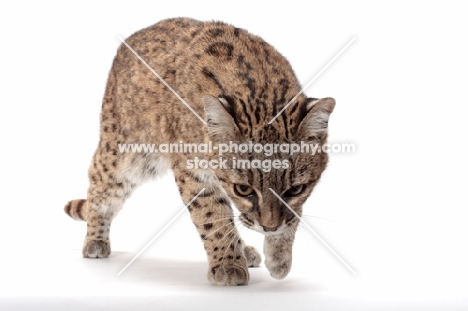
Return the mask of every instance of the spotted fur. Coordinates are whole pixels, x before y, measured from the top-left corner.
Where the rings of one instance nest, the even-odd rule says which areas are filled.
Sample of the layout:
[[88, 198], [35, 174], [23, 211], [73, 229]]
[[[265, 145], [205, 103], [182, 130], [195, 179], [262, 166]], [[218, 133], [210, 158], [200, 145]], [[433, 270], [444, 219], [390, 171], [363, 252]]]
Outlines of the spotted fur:
[[[262, 143], [303, 141], [325, 143], [327, 135], [327, 122], [335, 104], [333, 99], [310, 99], [302, 94], [271, 124], [267, 124], [300, 90], [300, 85], [289, 63], [268, 43], [242, 29], [219, 22], [201, 22], [192, 19], [180, 18], [162, 21], [132, 35], [126, 41], [206, 122], [206, 126], [164, 85], [154, 75], [125, 45], [119, 47], [110, 72], [102, 106], [100, 141], [89, 170], [89, 188], [86, 200], [70, 201], [65, 208], [66, 213], [75, 219], [87, 220], [87, 232], [82, 255], [90, 258], [107, 257], [110, 253], [109, 231], [112, 220], [139, 184], [172, 168], [183, 201], [186, 205], [204, 188], [204, 192], [188, 206], [192, 220], [203, 242], [209, 262], [208, 277], [210, 282], [220, 285], [243, 285], [249, 282], [248, 267], [260, 265], [261, 256], [254, 248], [245, 245], [236, 228], [232, 204], [241, 212], [239, 219], [242, 224], [265, 235], [264, 250], [266, 266], [274, 278], [285, 278], [291, 267], [293, 237], [299, 221], [269, 189], [273, 189], [301, 216], [303, 204], [312, 191], [327, 163], [327, 154], [295, 154], [274, 154], [271, 159], [288, 160], [291, 166], [265, 172], [260, 169], [246, 169], [234, 168], [206, 170], [187, 168], [187, 160], [197, 156], [208, 159], [219, 159], [217, 152], [207, 154], [169, 153], [120, 153], [118, 145], [128, 143], [200, 143], [210, 140], [214, 142], [248, 142]], [[225, 154], [226, 158], [236, 156], [241, 159], [266, 159], [262, 154]], [[240, 196], [235, 185], [244, 185], [252, 189], [252, 195]], [[305, 185], [298, 195], [290, 196], [291, 190], [297, 191], [297, 185]]]

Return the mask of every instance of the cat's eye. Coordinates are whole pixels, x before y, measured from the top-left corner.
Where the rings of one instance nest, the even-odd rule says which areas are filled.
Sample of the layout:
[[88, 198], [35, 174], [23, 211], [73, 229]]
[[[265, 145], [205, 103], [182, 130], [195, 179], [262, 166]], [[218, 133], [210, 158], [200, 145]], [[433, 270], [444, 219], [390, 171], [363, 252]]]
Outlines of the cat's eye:
[[235, 184], [234, 187], [234, 188], [236, 195], [244, 197], [246, 197], [254, 194], [254, 189], [248, 186], [239, 184]]
[[299, 185], [293, 186], [286, 191], [284, 195], [286, 196], [284, 197], [292, 197], [300, 195], [306, 189], [306, 185], [305, 184], [301, 184]]

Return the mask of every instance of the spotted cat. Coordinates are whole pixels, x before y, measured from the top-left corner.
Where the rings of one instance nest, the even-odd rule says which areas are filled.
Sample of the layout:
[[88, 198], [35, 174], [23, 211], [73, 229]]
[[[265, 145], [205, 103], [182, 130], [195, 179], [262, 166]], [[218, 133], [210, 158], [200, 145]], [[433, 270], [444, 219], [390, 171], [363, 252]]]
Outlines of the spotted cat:
[[[214, 148], [208, 151], [150, 152], [122, 152], [121, 145], [139, 143], [160, 145], [170, 143], [209, 144], [290, 144], [298, 141], [322, 145], [327, 141], [327, 121], [336, 104], [333, 98], [311, 99], [302, 94], [300, 85], [288, 61], [266, 42], [245, 30], [220, 22], [202, 22], [186, 18], [176, 18], [162, 21], [132, 35], [119, 47], [111, 68], [102, 105], [100, 140], [89, 170], [89, 187], [86, 200], [72, 200], [65, 207], [65, 212], [75, 219], [87, 221], [87, 231], [82, 254], [88, 258], [104, 258], [111, 253], [109, 233], [112, 220], [138, 185], [168, 169], [172, 169], [178, 189], [204, 245], [209, 262], [208, 281], [218, 285], [244, 285], [249, 283], [248, 267], [260, 266], [261, 256], [255, 248], [245, 245], [234, 223], [233, 206], [241, 213], [238, 219], [244, 226], [264, 234], [265, 265], [274, 278], [283, 279], [290, 271], [294, 238], [303, 204], [311, 193], [328, 161], [327, 153], [294, 153], [276, 152], [268, 156], [260, 152], [232, 150], [222, 153]], [[267, 158], [281, 164], [268, 170], [257, 167], [235, 166], [238, 160], [263, 163]], [[205, 168], [192, 166], [194, 158], [225, 162], [218, 166]], [[282, 113], [278, 114], [298, 94], [296, 98]]]

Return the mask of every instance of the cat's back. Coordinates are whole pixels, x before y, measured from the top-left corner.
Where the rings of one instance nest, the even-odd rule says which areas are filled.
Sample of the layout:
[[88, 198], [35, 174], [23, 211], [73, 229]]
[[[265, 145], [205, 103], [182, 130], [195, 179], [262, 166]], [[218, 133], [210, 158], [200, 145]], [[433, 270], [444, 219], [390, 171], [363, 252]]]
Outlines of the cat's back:
[[[183, 136], [185, 132], [193, 133], [194, 127], [202, 129], [200, 121], [172, 92], [167, 86], [168, 84], [200, 117], [204, 114], [202, 98], [207, 95], [226, 98], [234, 111], [244, 115], [232, 116], [240, 122], [248, 122], [244, 125], [246, 131], [256, 125], [261, 125], [271, 119], [272, 115], [301, 89], [288, 61], [270, 45], [260, 38], [240, 28], [220, 22], [203, 22], [187, 18], [177, 18], [162, 21], [154, 25], [139, 31], [126, 39], [126, 44], [119, 48], [114, 64], [114, 68], [118, 79], [118, 98], [125, 100], [119, 105], [126, 116], [137, 113], [139, 121], [129, 123], [160, 128], [162, 132], [169, 134], [167, 139]], [[246, 113], [257, 116], [256, 120], [246, 118]], [[162, 78], [164, 83], [156, 77], [155, 73]], [[142, 61], [146, 62], [150, 69], [145, 66]]]

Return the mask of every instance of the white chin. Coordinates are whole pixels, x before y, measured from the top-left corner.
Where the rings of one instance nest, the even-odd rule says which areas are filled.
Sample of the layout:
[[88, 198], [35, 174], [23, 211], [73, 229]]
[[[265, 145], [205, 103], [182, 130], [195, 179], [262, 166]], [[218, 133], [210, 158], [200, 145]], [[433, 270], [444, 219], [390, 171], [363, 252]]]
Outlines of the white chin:
[[268, 232], [263, 230], [263, 228], [259, 230], [256, 230], [266, 236], [272, 236], [281, 234], [284, 231], [283, 228], [278, 228], [276, 231], [272, 232]]

